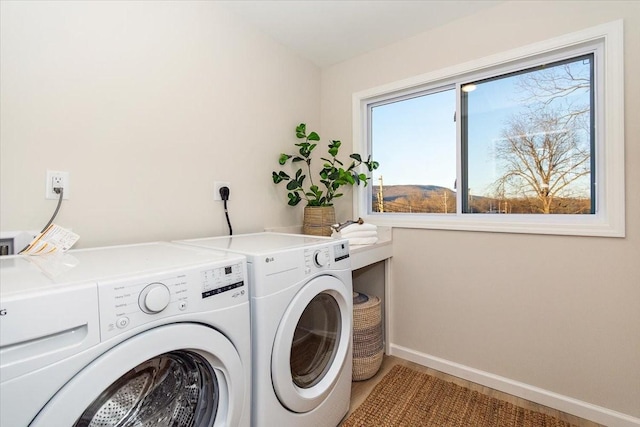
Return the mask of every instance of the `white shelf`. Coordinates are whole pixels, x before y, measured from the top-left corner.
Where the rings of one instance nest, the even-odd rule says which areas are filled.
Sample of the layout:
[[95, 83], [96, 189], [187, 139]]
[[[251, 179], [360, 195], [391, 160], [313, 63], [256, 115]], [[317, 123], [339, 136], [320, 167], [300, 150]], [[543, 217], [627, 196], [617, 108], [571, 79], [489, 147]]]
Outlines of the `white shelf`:
[[370, 245], [351, 245], [350, 250], [352, 269], [354, 270], [374, 264], [392, 257], [393, 256], [392, 231], [390, 227], [378, 227], [378, 235], [379, 239], [377, 243]]

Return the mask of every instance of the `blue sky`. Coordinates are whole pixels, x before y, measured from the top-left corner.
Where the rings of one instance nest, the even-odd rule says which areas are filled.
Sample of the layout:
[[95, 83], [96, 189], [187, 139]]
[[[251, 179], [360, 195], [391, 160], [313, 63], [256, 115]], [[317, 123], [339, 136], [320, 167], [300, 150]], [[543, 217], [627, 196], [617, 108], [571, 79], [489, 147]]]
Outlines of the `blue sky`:
[[373, 158], [380, 162], [380, 167], [374, 174], [373, 185], [379, 185], [378, 178], [382, 174], [385, 185], [412, 184], [427, 184], [453, 188], [456, 177], [456, 126], [454, 121], [455, 105], [455, 90], [452, 89], [438, 93], [375, 107], [372, 114]]

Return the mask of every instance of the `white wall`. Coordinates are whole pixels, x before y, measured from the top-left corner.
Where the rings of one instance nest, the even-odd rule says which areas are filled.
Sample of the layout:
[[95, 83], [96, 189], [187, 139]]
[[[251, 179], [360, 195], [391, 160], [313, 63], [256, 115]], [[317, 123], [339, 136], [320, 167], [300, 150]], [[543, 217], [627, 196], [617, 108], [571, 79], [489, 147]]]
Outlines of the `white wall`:
[[322, 76], [322, 130], [325, 134], [352, 135], [352, 93], [486, 56], [621, 18], [625, 26], [625, 109], [627, 237], [615, 239], [400, 229], [394, 229], [393, 287], [391, 291], [391, 342], [424, 357], [433, 356], [636, 417], [640, 417], [640, 214], [640, 83], [636, 77], [640, 74], [640, 2], [590, 1], [512, 1], [324, 70]]
[[39, 230], [51, 216], [57, 201], [43, 199], [46, 169], [71, 172], [71, 199], [64, 202], [56, 223], [74, 230], [81, 236], [78, 247], [228, 234], [222, 203], [213, 201], [213, 180], [231, 181], [230, 213], [235, 233], [261, 230], [266, 227], [301, 223], [301, 211], [287, 207], [284, 190], [273, 185], [270, 176], [281, 150], [290, 150], [297, 122], [319, 123], [320, 70], [236, 19], [214, 2], [117, 1], [113, 2], [18, 2], [2, 0], [1, 6], [0, 231]]

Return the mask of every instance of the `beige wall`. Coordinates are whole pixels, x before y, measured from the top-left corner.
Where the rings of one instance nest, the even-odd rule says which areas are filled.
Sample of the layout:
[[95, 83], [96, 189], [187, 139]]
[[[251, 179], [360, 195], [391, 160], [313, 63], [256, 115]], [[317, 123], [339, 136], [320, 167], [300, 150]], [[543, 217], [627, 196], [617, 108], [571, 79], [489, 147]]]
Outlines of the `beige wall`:
[[569, 1], [539, 2], [513, 1], [324, 70], [322, 76], [322, 132], [342, 136], [346, 142], [352, 133], [351, 109], [353, 93], [390, 82], [461, 63], [621, 18], [625, 25], [625, 108], [627, 237], [618, 239], [399, 229], [394, 229], [394, 245], [391, 332], [392, 343], [427, 355], [431, 355], [640, 418], [640, 214], [640, 84], [636, 78], [640, 73], [640, 2]]
[[301, 211], [287, 207], [283, 189], [274, 187], [270, 177], [280, 151], [292, 147], [294, 126], [301, 121], [319, 124], [320, 69], [235, 19], [214, 2], [17, 2], [1, 1], [1, 144], [0, 231], [39, 230], [52, 214], [57, 202], [44, 199], [46, 169], [70, 172], [71, 199], [64, 202], [56, 223], [71, 228], [82, 237], [76, 247], [228, 234], [222, 203], [213, 201], [214, 180], [231, 182], [230, 209], [234, 232], [261, 231], [264, 227], [301, 223]]
[[[464, 62], [615, 19], [625, 18], [627, 239], [611, 239], [395, 229], [391, 325], [392, 343], [632, 415], [640, 417], [640, 167], [640, 84], [634, 77], [640, 75], [640, 2], [512, 2], [322, 71], [237, 21], [212, 2], [1, 2], [0, 197], [0, 231], [37, 229], [47, 221], [56, 203], [43, 197], [46, 169], [63, 170], [71, 173], [72, 199], [64, 203], [57, 222], [82, 235], [78, 247], [223, 234], [227, 233], [221, 203], [212, 201], [214, 179], [232, 182], [231, 209], [235, 232], [259, 231], [262, 227], [300, 224], [300, 211], [286, 207], [284, 194], [269, 181], [278, 151], [290, 149], [292, 138], [282, 132], [305, 120], [325, 137], [351, 142], [351, 94], [374, 86]], [[339, 220], [350, 216], [348, 204], [337, 205]]]

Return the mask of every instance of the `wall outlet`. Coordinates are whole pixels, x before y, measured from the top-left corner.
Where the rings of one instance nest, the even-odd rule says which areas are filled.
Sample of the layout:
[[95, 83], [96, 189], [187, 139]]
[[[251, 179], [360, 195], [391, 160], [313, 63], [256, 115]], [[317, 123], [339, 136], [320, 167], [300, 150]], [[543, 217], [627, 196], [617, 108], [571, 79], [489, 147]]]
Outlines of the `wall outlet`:
[[[221, 201], [222, 201], [222, 198], [220, 194], [220, 188], [225, 187], [225, 186], [229, 188], [229, 190], [231, 189], [230, 184], [229, 182], [215, 181], [214, 184], [214, 200]], [[232, 192], [230, 191], [229, 195], [231, 193]], [[230, 195], [229, 196], [229, 201], [230, 199]]]
[[55, 188], [63, 188], [63, 199], [65, 200], [70, 198], [70, 187], [69, 172], [57, 171], [47, 171], [46, 180], [46, 187], [45, 198], [59, 200], [59, 194], [54, 191]]

